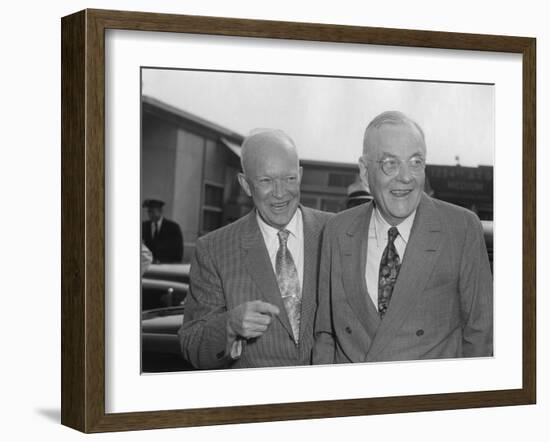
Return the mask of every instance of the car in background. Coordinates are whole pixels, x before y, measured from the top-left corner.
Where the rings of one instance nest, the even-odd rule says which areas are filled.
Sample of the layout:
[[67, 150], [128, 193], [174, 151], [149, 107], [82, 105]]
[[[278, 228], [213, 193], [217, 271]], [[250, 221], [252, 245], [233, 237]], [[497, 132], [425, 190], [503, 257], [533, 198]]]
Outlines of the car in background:
[[142, 312], [141, 355], [141, 369], [142, 373], [152, 373], [182, 371], [193, 370], [192, 366], [182, 358], [178, 336], [178, 331], [182, 324], [184, 312], [184, 305], [149, 310]]
[[141, 372], [146, 373], [153, 373], [191, 370], [193, 368], [182, 358], [177, 333], [182, 324], [186, 298], [189, 287], [189, 264], [151, 264], [143, 276], [142, 281], [141, 345]]
[[141, 288], [142, 298], [142, 311], [161, 308], [181, 305], [185, 298], [189, 287], [189, 278], [190, 264], [151, 264], [142, 277], [142, 284]]
[[161, 308], [181, 305], [184, 301], [188, 291], [189, 287], [187, 283], [175, 282], [173, 281], [142, 278], [142, 286], [141, 290], [142, 296], [141, 310], [144, 311]]
[[189, 281], [190, 263], [179, 263], [177, 264], [150, 264], [144, 273], [143, 278], [149, 279], [173, 281], [175, 282], [188, 283]]

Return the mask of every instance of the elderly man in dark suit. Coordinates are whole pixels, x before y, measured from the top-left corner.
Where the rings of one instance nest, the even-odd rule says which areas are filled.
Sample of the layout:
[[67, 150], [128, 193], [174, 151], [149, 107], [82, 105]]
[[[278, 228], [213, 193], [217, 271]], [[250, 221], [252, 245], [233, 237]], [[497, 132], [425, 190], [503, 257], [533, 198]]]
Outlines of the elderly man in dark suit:
[[261, 130], [246, 138], [242, 146], [242, 172], [238, 177], [241, 186], [252, 199], [255, 209], [239, 220], [199, 239], [191, 266], [190, 287], [183, 324], [179, 333], [183, 355], [195, 368], [206, 369], [306, 365], [311, 364], [311, 352], [313, 345], [313, 328], [322, 230], [329, 214], [300, 206], [300, 185], [302, 172], [294, 142], [280, 130]]
[[425, 136], [420, 126], [402, 113], [391, 111], [377, 116], [365, 130], [363, 154], [359, 161], [361, 177], [374, 198], [373, 202], [342, 212], [327, 223], [324, 237], [320, 279], [319, 304], [315, 328], [316, 342], [312, 362], [319, 364], [491, 356], [493, 352], [492, 278], [480, 221], [473, 213], [462, 208], [431, 198], [424, 193], [426, 150]]
[[183, 255], [183, 237], [179, 225], [175, 222], [165, 218], [163, 215], [163, 207], [165, 203], [163, 201], [154, 199], [148, 199], [143, 202], [143, 207], [147, 209], [149, 220], [142, 223], [142, 239], [146, 246], [151, 252], [153, 256], [153, 263], [177, 263], [182, 261]]

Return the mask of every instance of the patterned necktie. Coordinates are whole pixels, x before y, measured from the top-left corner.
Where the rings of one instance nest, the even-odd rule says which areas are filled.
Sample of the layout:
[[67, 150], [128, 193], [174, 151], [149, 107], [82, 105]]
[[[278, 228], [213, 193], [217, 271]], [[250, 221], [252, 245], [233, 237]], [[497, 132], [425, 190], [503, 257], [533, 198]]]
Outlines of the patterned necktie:
[[397, 228], [393, 226], [388, 231], [388, 242], [381, 259], [379, 271], [378, 298], [378, 309], [381, 319], [385, 315], [389, 305], [394, 287], [397, 279], [401, 264], [400, 258], [395, 247], [394, 242], [399, 233]]
[[287, 247], [287, 243], [290, 231], [281, 229], [278, 233], [279, 241], [279, 247], [276, 257], [276, 277], [280, 291], [291, 325], [295, 343], [297, 344], [299, 339], [299, 332], [301, 309], [301, 293], [297, 269], [295, 265], [291, 254]]

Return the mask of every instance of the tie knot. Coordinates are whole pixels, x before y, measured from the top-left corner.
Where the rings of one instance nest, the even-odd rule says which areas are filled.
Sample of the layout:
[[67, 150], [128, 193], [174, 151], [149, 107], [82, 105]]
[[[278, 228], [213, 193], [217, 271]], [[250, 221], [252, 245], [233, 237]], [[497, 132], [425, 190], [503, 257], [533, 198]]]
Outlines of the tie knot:
[[397, 228], [398, 227], [392, 226], [388, 231], [388, 241], [392, 243], [393, 243], [397, 236], [398, 236], [399, 232]]
[[280, 244], [286, 245], [290, 233], [288, 230], [284, 229], [280, 230], [279, 230], [277, 234], [278, 234]]

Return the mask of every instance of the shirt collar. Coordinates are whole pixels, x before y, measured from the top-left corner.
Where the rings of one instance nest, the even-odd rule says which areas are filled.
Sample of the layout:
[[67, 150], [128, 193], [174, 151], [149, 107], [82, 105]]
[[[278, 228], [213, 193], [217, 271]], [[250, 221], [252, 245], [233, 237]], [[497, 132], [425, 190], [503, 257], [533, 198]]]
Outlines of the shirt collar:
[[[299, 238], [301, 229], [303, 223], [301, 210], [298, 208], [293, 216], [287, 225], [286, 225], [285, 229], [289, 231], [292, 236]], [[264, 237], [273, 238], [278, 239], [277, 234], [280, 229], [275, 228], [266, 223], [261, 217], [258, 211], [256, 209], [256, 216], [259, 227]]]
[[[391, 226], [383, 217], [375, 204], [369, 228], [369, 239], [376, 238], [378, 246], [381, 247], [387, 243], [388, 239], [387, 232]], [[400, 236], [406, 244], [409, 240], [410, 234], [416, 213], [416, 208], [410, 215], [397, 226]]]

